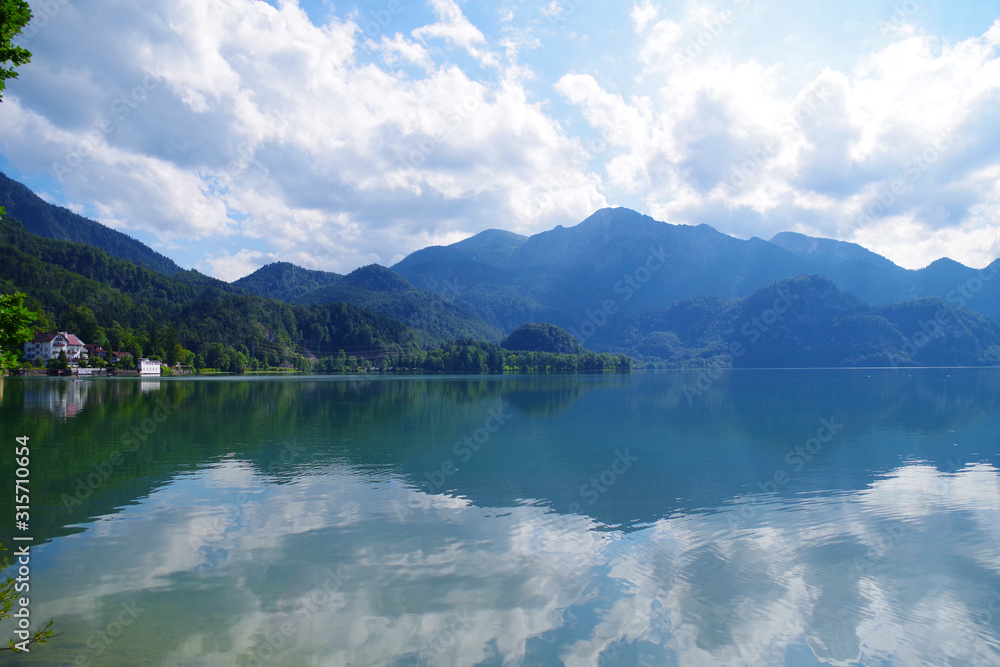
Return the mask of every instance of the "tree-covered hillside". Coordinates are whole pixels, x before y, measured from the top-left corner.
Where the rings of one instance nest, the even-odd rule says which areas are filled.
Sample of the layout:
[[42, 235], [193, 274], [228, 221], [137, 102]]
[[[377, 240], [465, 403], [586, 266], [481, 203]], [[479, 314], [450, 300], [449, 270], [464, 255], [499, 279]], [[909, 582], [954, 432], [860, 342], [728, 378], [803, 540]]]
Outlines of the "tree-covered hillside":
[[345, 276], [329, 272], [308, 270], [288, 263], [275, 263], [266, 266], [245, 277], [235, 281], [233, 285], [256, 295], [279, 299], [293, 304], [314, 305], [342, 302], [366, 308], [401, 321], [427, 335], [421, 338], [426, 343], [438, 343], [462, 338], [498, 342], [502, 337], [500, 330], [455, 304], [451, 295], [441, 295], [429, 290], [416, 288], [390, 269], [375, 264], [359, 268]]
[[576, 338], [564, 329], [548, 323], [529, 323], [521, 326], [503, 341], [502, 346], [508, 350], [536, 352], [546, 352], [568, 354], [576, 354], [584, 352], [584, 348]]
[[27, 231], [33, 234], [47, 238], [89, 244], [119, 258], [124, 259], [166, 275], [172, 275], [183, 270], [173, 261], [133, 238], [64, 208], [47, 203], [25, 186], [0, 173], [0, 207], [4, 207], [9, 215], [21, 221]]
[[667, 366], [782, 367], [920, 366], [1000, 365], [1000, 324], [969, 310], [954, 307], [939, 298], [927, 298], [875, 307], [837, 289], [831, 281], [821, 276], [798, 276], [769, 285], [740, 300], [709, 297], [684, 300], [665, 308], [626, 313], [598, 329], [595, 335], [613, 350], [657, 361]]
[[221, 346], [235, 369], [263, 366], [305, 366], [322, 357], [336, 358], [342, 349], [347, 356], [376, 361], [407, 350], [415, 344], [415, 337], [404, 324], [378, 313], [341, 303], [312, 306], [299, 306], [247, 294], [237, 288], [190, 271], [169, 277], [114, 257], [92, 246], [42, 238], [26, 232], [21, 223], [8, 217], [0, 221], [0, 292], [23, 291], [29, 295], [29, 307], [44, 312], [45, 321], [38, 323], [76, 332], [83, 340], [138, 354], [176, 358], [176, 348], [215, 357], [213, 345]]

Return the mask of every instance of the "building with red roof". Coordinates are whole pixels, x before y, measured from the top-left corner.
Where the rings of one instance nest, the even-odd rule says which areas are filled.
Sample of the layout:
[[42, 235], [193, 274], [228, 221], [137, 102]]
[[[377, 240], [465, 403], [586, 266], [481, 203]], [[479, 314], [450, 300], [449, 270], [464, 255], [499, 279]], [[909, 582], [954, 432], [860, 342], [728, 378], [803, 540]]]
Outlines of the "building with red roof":
[[108, 361], [108, 351], [99, 345], [93, 343], [91, 344], [85, 344], [84, 346], [86, 353], [86, 355], [89, 359], [100, 358]]
[[85, 352], [85, 344], [76, 335], [66, 332], [36, 332], [34, 339], [24, 344], [24, 356], [29, 362], [39, 358], [45, 361], [58, 358], [61, 351], [65, 352], [68, 360], [72, 363], [77, 363]]

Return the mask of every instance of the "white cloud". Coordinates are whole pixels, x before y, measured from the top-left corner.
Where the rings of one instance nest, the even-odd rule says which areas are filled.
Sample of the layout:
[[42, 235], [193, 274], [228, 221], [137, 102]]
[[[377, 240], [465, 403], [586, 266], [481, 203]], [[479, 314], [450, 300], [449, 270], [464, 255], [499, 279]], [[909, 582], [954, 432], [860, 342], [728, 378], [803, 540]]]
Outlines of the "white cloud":
[[[64, 197], [91, 203], [87, 213], [126, 231], [146, 231], [173, 245], [233, 235], [261, 240], [284, 259], [315, 268], [348, 272], [361, 263], [390, 263], [430, 241], [462, 238], [490, 226], [535, 232], [560, 223], [576, 222], [604, 202], [600, 180], [580, 167], [581, 149], [522, 87], [530, 72], [515, 63], [497, 70], [494, 81], [478, 81], [453, 64], [434, 62], [448, 54], [397, 33], [364, 42], [376, 61], [359, 60], [358, 24], [334, 18], [316, 27], [294, 1], [276, 8], [251, 0], [231, 0], [222, 4], [97, 1], [82, 15], [67, 6], [35, 37], [36, 57], [21, 76], [28, 85], [8, 90], [0, 115], [5, 127], [0, 146], [13, 166], [28, 173], [50, 171], [83, 145], [86, 154], [68, 170], [59, 169]], [[493, 63], [486, 39], [451, 0], [432, 3], [440, 22], [413, 31], [418, 40], [435, 41]], [[251, 268], [253, 255], [191, 252], [188, 261], [230, 278], [238, 267]], [[70, 62], [78, 71], [65, 81], [80, 81], [70, 116], [64, 100], [43, 89]], [[109, 43], [121, 54], [110, 71], [100, 64]], [[398, 60], [424, 70], [423, 75], [393, 71]], [[139, 85], [139, 100], [121, 104]], [[112, 130], [94, 133], [93, 126], [102, 122]], [[518, 45], [532, 46], [528, 35]], [[532, 195], [542, 203], [525, 204]]]
[[[978, 142], [1000, 141], [1000, 129], [985, 123], [999, 111], [1000, 63], [994, 42], [996, 26], [982, 36], [951, 44], [923, 35], [902, 38], [860, 58], [848, 73], [824, 68], [803, 83], [790, 84], [779, 67], [732, 60], [714, 32], [724, 36], [734, 19], [714, 10], [691, 6], [683, 19], [650, 22], [645, 4], [634, 27], [643, 39], [639, 50], [645, 84], [659, 90], [655, 102], [640, 94], [628, 99], [604, 89], [592, 75], [565, 75], [555, 87], [564, 98], [581, 109], [590, 126], [612, 139], [606, 160], [610, 185], [641, 195], [650, 214], [674, 222], [707, 223], [739, 236], [768, 236], [786, 229], [860, 242], [910, 268], [924, 266], [946, 248], [958, 260], [982, 266], [996, 257], [1000, 227], [992, 215], [1000, 190], [993, 174], [997, 156], [984, 154]], [[691, 41], [701, 30], [708, 38]]]
[[265, 253], [260, 251], [243, 250], [233, 255], [226, 254], [204, 260], [200, 268], [211, 275], [226, 281], [233, 281], [248, 275], [265, 265], [280, 260], [278, 256], [272, 253]]
[[635, 3], [631, 15], [636, 33], [640, 33], [644, 32], [647, 26], [657, 19], [658, 15], [658, 8], [649, 0], [644, 0], [640, 3]]
[[[875, 244], [871, 248], [911, 267], [935, 259], [935, 247], [966, 263], [986, 263], [995, 252], [999, 195], [996, 176], [1000, 22], [976, 38], [946, 41], [925, 30], [889, 31], [847, 66], [756, 60], [733, 50], [740, 36], [755, 29], [757, 4], [669, 6], [640, 0], [618, 10], [634, 31], [627, 48], [609, 37], [607, 58], [551, 62], [553, 31], [519, 4], [495, 8], [493, 31], [470, 20], [456, 0], [429, 0], [432, 22], [420, 26], [402, 11], [373, 28], [368, 15], [329, 15], [320, 26], [294, 1], [226, 0], [218, 3], [94, 0], [85, 12], [65, 4], [30, 41], [36, 56], [9, 88], [0, 109], [0, 152], [17, 173], [55, 175], [61, 182], [60, 202], [83, 202], [85, 214], [182, 249], [188, 266], [229, 256], [203, 247], [222, 240], [230, 253], [253, 248], [316, 268], [350, 272], [360, 262], [390, 263], [430, 241], [460, 238], [492, 226], [528, 233], [579, 221], [611, 199], [673, 222], [705, 222], [731, 234], [766, 236], [787, 229]], [[586, 37], [588, 23], [602, 18], [594, 6], [542, 3], [543, 15], [572, 12], [572, 35]], [[922, 159], [944, 132], [954, 140], [930, 161]], [[907, 188], [879, 211], [879, 202], [901, 177]], [[585, 123], [573, 119], [567, 105], [579, 109]]]
[[383, 58], [387, 64], [393, 65], [399, 57], [428, 71], [433, 70], [433, 61], [427, 50], [421, 45], [406, 39], [403, 35], [396, 33], [391, 40], [383, 35], [378, 46], [384, 53]]
[[422, 40], [433, 39], [442, 39], [463, 48], [483, 65], [497, 66], [498, 63], [495, 56], [487, 50], [482, 49], [477, 46], [487, 43], [483, 33], [470, 22], [464, 15], [455, 0], [428, 0], [439, 20], [437, 23], [415, 29], [412, 33], [414, 37]]

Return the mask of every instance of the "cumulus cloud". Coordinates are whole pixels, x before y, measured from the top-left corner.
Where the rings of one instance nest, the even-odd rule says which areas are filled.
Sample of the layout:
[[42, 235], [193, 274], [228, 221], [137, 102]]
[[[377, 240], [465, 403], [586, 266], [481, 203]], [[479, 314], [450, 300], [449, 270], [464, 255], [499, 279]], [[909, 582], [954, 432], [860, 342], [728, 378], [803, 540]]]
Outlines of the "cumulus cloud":
[[395, 64], [399, 58], [429, 71], [433, 69], [433, 61], [427, 50], [421, 45], [406, 39], [403, 35], [396, 33], [391, 40], [383, 35], [380, 43], [377, 47], [383, 52], [383, 61], [390, 65]]
[[643, 0], [643, 3], [636, 3], [633, 7], [631, 15], [634, 24], [635, 32], [642, 33], [658, 16], [658, 8], [649, 0]]
[[426, 40], [430, 38], [442, 39], [465, 49], [471, 55], [476, 58], [484, 65], [498, 65], [497, 61], [494, 55], [478, 46], [485, 44], [486, 40], [482, 32], [471, 23], [464, 15], [454, 0], [430, 0], [433, 9], [439, 19], [438, 23], [418, 28], [413, 31], [413, 36], [419, 39]]
[[[457, 240], [478, 231], [477, 225], [532, 231], [577, 221], [604, 203], [599, 178], [580, 168], [582, 149], [523, 89], [524, 67], [513, 63], [501, 68], [484, 36], [451, 0], [430, 3], [439, 22], [413, 29], [413, 40], [398, 32], [367, 37], [362, 22], [334, 17], [317, 26], [294, 1], [274, 7], [260, 1], [119, 3], [101, 0], [81, 13], [68, 5], [32, 38], [37, 57], [22, 72], [26, 85], [8, 93], [0, 113], [6, 128], [0, 146], [12, 165], [23, 172], [55, 172], [67, 199], [91, 203], [87, 214], [126, 231], [154, 234], [163, 248], [228, 237], [227, 248], [245, 238], [267, 243], [270, 253], [208, 253], [189, 262], [226, 277], [274, 254], [306, 266], [344, 272], [371, 262], [389, 264], [428, 243]], [[456, 50], [491, 66], [491, 75], [480, 81], [450, 61]]]
[[232, 255], [224, 254], [205, 261], [203, 267], [208, 269], [208, 273], [226, 281], [233, 281], [246, 276], [265, 265], [282, 260], [279, 256], [272, 253], [244, 249]]
[[791, 84], [780, 68], [732, 58], [721, 42], [736, 19], [728, 12], [692, 5], [681, 18], [654, 19], [656, 7], [647, 2], [633, 8], [634, 27], [642, 40], [639, 49], [642, 78], [657, 96], [635, 94], [629, 99], [605, 89], [590, 75], [566, 74], [555, 87], [569, 103], [579, 106], [593, 129], [617, 140], [605, 162], [609, 184], [641, 194], [649, 213], [672, 222], [707, 223], [740, 236], [769, 236], [784, 229], [860, 242], [910, 268], [920, 268], [947, 251], [962, 261], [982, 266], [995, 259], [1000, 229], [991, 214], [998, 194], [997, 180], [991, 178], [996, 155], [983, 156], [982, 141], [991, 146], [998, 131], [984, 126], [982, 119], [996, 114], [1000, 76], [996, 25], [984, 34], [951, 44], [922, 33], [903, 37], [859, 58], [850, 71], [823, 68], [809, 80]]

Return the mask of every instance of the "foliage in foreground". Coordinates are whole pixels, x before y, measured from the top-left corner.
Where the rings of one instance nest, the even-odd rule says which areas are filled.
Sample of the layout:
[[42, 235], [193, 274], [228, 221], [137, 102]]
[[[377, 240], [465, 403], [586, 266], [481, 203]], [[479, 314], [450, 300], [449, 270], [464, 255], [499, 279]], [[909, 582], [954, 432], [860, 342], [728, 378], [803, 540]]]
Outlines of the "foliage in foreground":
[[24, 302], [26, 297], [24, 293], [16, 292], [12, 294], [0, 294], [0, 375], [11, 368], [16, 367], [24, 342], [32, 339], [34, 332], [31, 326], [39, 316], [25, 307]]
[[[53, 622], [51, 619], [44, 628], [36, 631], [28, 637], [18, 642], [11, 638], [7, 646], [0, 645], [0, 651], [24, 651], [33, 644], [39, 644], [44, 643], [54, 636], [54, 632], [51, 628]], [[13, 577], [8, 577], [0, 586], [0, 621], [14, 616], [10, 611], [18, 597], [17, 580]], [[5, 570], [9, 564], [9, 560], [5, 555], [0, 562], [0, 571]], [[0, 551], [6, 550], [0, 543]]]
[[0, 0], [0, 101], [2, 101], [2, 93], [5, 88], [6, 80], [17, 78], [18, 74], [15, 68], [30, 62], [32, 54], [25, 48], [12, 45], [12, 40], [18, 35], [30, 20], [32, 16], [29, 4], [24, 0]]

